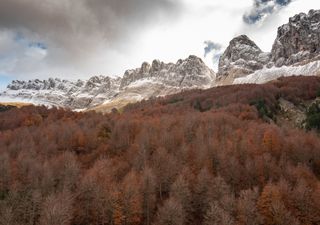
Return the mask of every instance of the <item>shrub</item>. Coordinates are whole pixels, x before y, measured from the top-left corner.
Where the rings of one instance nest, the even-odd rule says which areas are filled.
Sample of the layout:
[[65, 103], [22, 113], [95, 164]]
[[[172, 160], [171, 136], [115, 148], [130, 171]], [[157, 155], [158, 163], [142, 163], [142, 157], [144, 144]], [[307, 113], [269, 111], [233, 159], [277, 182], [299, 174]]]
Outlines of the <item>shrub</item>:
[[308, 108], [306, 115], [307, 116], [306, 121], [306, 127], [308, 130], [315, 129], [318, 131], [320, 131], [320, 102], [318, 101], [314, 103]]
[[266, 103], [265, 99], [260, 99], [253, 101], [249, 104], [255, 106], [259, 113], [259, 116], [262, 118], [269, 118], [273, 119], [274, 117], [274, 112], [272, 112]]

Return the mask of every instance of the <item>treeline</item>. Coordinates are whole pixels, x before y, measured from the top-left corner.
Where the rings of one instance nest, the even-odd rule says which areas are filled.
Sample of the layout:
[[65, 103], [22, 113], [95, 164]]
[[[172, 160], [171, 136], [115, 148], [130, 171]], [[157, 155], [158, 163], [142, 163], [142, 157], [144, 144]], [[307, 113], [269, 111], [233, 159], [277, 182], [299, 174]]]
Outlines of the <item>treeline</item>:
[[181, 225], [185, 224], [226, 225], [313, 225], [320, 224], [320, 138], [316, 132], [277, 126], [275, 117], [279, 111], [278, 101], [281, 97], [297, 104], [303, 102], [315, 100], [320, 89], [320, 77], [294, 77], [280, 79], [275, 82], [263, 85], [240, 85], [185, 92], [172, 96], [144, 101], [128, 106], [120, 113], [115, 110], [110, 114], [104, 115], [93, 112], [77, 113], [61, 109], [29, 106], [19, 109], [15, 108], [0, 113], [0, 225], [6, 225], [109, 225]]

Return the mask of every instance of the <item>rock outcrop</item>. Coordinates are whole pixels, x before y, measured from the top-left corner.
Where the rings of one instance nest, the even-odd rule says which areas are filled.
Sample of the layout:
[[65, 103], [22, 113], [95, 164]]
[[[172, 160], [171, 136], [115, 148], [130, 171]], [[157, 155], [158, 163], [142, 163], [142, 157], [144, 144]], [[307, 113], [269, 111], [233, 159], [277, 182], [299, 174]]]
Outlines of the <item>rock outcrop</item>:
[[190, 55], [187, 59], [183, 60], [180, 59], [176, 64], [170, 63], [167, 64], [159, 61], [160, 60], [154, 60], [151, 65], [145, 61], [141, 67], [133, 70], [127, 70], [125, 73], [121, 82], [120, 89], [124, 88], [132, 83], [142, 79], [151, 79], [159, 82], [169, 86], [173, 86], [183, 88], [211, 86], [215, 78], [215, 73], [205, 65], [205, 63], [199, 57]]
[[302, 13], [294, 16], [289, 19], [289, 23], [282, 26], [278, 28], [278, 32], [277, 37], [273, 45], [271, 53], [272, 53], [272, 61], [277, 67], [292, 65], [299, 63], [306, 60], [309, 61], [315, 58], [319, 59], [320, 49], [320, 10], [310, 10], [308, 14]]
[[270, 54], [262, 52], [262, 50], [251, 40], [245, 35], [241, 35], [231, 40], [229, 45], [223, 54], [220, 58], [219, 63], [219, 71], [217, 75], [218, 79], [224, 77], [230, 77], [235, 78], [244, 76], [252, 73], [257, 70], [262, 69], [264, 65], [268, 63], [270, 58]]
[[7, 91], [0, 93], [0, 97], [16, 99], [19, 101], [23, 101], [34, 102], [40, 104], [50, 105], [70, 108], [73, 109], [79, 109], [98, 104], [104, 101], [105, 99], [113, 97], [117, 93], [116, 91], [120, 84], [120, 78], [112, 78], [100, 75], [91, 77], [88, 81], [79, 80], [75, 81], [63, 80], [56, 78], [50, 78], [47, 80], [40, 80], [38, 79], [26, 81], [21, 81], [17, 80], [13, 81], [7, 87]]

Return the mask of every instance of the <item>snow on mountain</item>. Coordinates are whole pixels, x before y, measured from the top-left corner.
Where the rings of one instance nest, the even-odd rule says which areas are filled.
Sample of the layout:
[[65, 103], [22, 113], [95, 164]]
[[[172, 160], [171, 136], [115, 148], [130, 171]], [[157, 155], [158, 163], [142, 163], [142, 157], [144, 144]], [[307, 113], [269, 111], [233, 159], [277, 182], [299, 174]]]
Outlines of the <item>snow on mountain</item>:
[[270, 68], [264, 67], [264, 68], [244, 77], [236, 78], [233, 82], [233, 84], [256, 83], [259, 84], [266, 83], [266, 82], [274, 80], [280, 77], [292, 76], [296, 75], [296, 76], [300, 75], [307, 76], [320, 76], [320, 61], [315, 61], [304, 65], [296, 66], [290, 66], [274, 67]]

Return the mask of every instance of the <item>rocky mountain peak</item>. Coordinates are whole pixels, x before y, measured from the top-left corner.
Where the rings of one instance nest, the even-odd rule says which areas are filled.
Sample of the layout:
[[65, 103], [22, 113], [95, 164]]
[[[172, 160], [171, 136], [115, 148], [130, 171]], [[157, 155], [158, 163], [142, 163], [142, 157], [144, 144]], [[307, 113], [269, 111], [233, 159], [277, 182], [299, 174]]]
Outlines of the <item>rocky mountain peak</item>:
[[150, 72], [151, 66], [148, 62], [143, 62], [142, 66], [141, 64], [140, 73], [143, 74], [148, 74]]
[[170, 71], [174, 72], [175, 76], [178, 82], [180, 80], [179, 86], [184, 87], [190, 87], [195, 86], [202, 87], [207, 86], [207, 87], [211, 86], [215, 79], [215, 73], [208, 67], [206, 65], [201, 58], [198, 57], [193, 55], [190, 55], [187, 59], [183, 60], [178, 60], [177, 64], [174, 65]]
[[268, 63], [269, 57], [270, 57], [268, 53], [263, 53], [261, 49], [250, 39], [245, 35], [241, 35], [236, 37], [230, 41], [229, 45], [223, 54], [220, 58], [219, 63], [219, 67], [218, 78], [225, 76], [240, 77], [251, 73], [256, 70], [263, 68], [264, 64]]
[[[227, 52], [229, 51], [226, 52], [229, 57], [234, 61], [240, 58], [246, 58], [251, 59], [252, 55], [250, 55], [246, 54], [249, 47], [253, 52], [259, 53], [258, 54], [262, 52], [260, 48], [246, 35], [241, 35], [232, 39], [229, 44], [229, 48], [231, 51]], [[245, 50], [247, 51], [242, 51]]]
[[105, 91], [111, 88], [111, 78], [107, 76], [103, 76], [101, 75], [99, 76], [94, 76], [89, 79], [85, 84], [85, 87], [87, 90], [88, 91], [92, 90], [96, 88], [101, 90], [102, 91], [100, 92]]
[[25, 89], [30, 90], [50, 90], [55, 88], [59, 88], [62, 89], [63, 83], [67, 81], [56, 78], [48, 78], [47, 80], [43, 80], [37, 79], [25, 81], [13, 80], [7, 87], [8, 89], [13, 90]]
[[190, 66], [194, 66], [198, 68], [204, 67], [205, 66], [206, 68], [206, 64], [205, 64], [202, 59], [197, 56], [193, 55], [190, 55], [188, 58], [184, 59], [179, 59], [175, 65], [177, 67], [181, 66], [185, 66], [189, 67]]
[[202, 59], [194, 55], [190, 55], [189, 57], [183, 60], [180, 59], [174, 66], [173, 68], [176, 72], [180, 72], [180, 73], [194, 76], [198, 76], [204, 74], [209, 73], [209, 69], [203, 61]]
[[163, 66], [163, 62], [159, 61], [161, 60], [156, 59], [154, 60], [153, 60], [150, 71], [152, 72], [156, 72], [160, 71]]
[[213, 81], [215, 76], [214, 72], [207, 67], [200, 57], [192, 55], [185, 59], [184, 60], [180, 59], [176, 64], [170, 63], [165, 63], [158, 60], [153, 60], [152, 64], [145, 62], [142, 64], [141, 68], [126, 71], [121, 82], [120, 88], [122, 89], [126, 87], [132, 83], [145, 79], [151, 79], [165, 84], [166, 85], [177, 87], [188, 87], [200, 85], [209, 85]]
[[309, 61], [319, 56], [320, 48], [320, 10], [310, 10], [308, 14], [302, 13], [298, 14], [294, 16], [289, 19], [289, 23], [285, 24], [278, 28], [277, 37], [273, 45], [272, 50], [272, 60], [278, 68], [279, 67], [285, 65], [292, 65], [296, 63], [300, 63], [305, 60]]
[[191, 55], [185, 60], [188, 61], [196, 61], [198, 63], [203, 64], [204, 63], [202, 59], [199, 57], [195, 55]]

